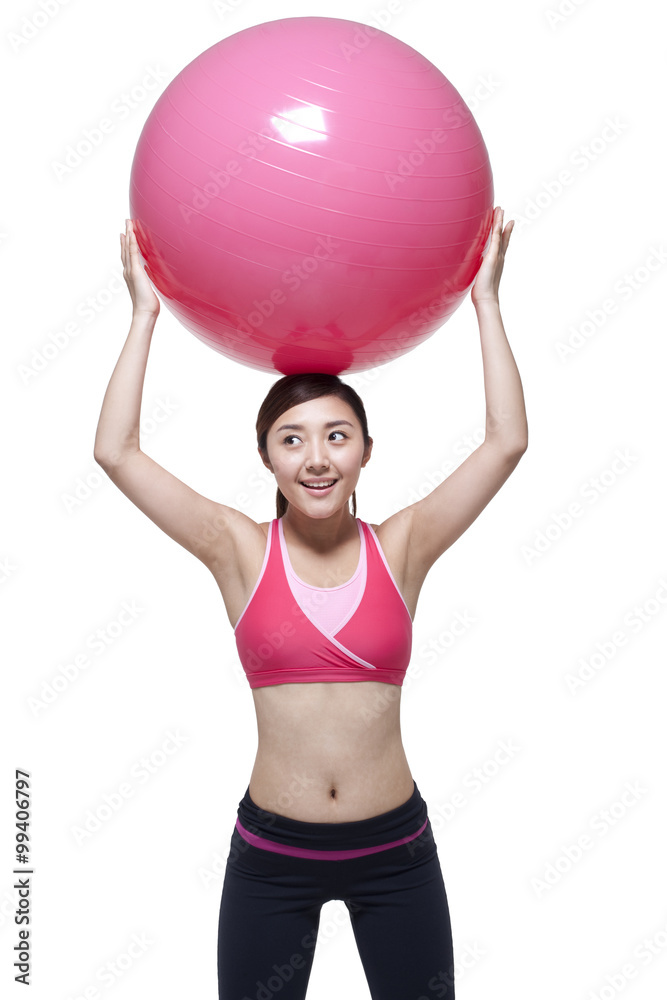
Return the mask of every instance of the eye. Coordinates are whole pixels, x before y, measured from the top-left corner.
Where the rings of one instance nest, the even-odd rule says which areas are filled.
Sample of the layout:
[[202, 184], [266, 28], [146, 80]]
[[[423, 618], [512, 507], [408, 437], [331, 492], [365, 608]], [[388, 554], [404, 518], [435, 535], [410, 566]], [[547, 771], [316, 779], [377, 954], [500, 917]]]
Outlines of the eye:
[[[293, 434], [287, 436], [283, 439], [283, 443], [289, 445], [292, 440], [300, 440], [297, 435]], [[330, 438], [334, 435], [337, 434], [341, 436], [341, 438], [345, 439], [349, 436], [344, 433], [344, 432], [337, 430], [331, 432], [329, 436]]]

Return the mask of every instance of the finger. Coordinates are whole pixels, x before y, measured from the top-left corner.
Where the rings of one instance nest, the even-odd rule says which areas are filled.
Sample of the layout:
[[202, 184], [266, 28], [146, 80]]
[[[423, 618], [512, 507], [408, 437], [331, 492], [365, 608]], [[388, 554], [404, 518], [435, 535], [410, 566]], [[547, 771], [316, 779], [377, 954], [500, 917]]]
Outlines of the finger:
[[140, 252], [136, 232], [132, 225], [131, 234], [131, 247], [132, 251], [136, 256], [138, 261]]
[[510, 220], [505, 229], [505, 232], [503, 238], [503, 252], [507, 249], [514, 227], [514, 220]]
[[122, 236], [123, 252], [123, 264], [126, 269], [129, 269], [129, 240], [128, 221], [126, 218], [125, 223], [125, 232]]
[[492, 219], [492, 224], [485, 248], [482, 254], [483, 259], [491, 253], [497, 250], [496, 244], [498, 235], [498, 228], [497, 215], [498, 209], [494, 209]]
[[130, 220], [130, 238], [129, 243], [130, 265], [139, 264], [139, 250], [135, 232]]

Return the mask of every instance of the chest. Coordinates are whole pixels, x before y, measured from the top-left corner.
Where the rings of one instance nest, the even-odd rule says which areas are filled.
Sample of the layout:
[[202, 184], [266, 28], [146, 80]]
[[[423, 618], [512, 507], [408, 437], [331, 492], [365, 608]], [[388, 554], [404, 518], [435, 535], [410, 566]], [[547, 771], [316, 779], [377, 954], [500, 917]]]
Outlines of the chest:
[[305, 550], [290, 548], [289, 563], [295, 575], [304, 583], [310, 586], [320, 588], [329, 588], [338, 587], [350, 580], [357, 570], [360, 558], [360, 542], [358, 538], [338, 548], [334, 554], [319, 555], [310, 550]]

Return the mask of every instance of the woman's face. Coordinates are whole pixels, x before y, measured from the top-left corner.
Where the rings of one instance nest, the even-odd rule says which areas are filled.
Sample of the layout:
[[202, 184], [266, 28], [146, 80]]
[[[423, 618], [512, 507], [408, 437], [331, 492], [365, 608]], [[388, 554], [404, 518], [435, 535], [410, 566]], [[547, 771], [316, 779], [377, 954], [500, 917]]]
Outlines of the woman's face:
[[[362, 428], [352, 408], [343, 400], [336, 396], [323, 396], [292, 407], [283, 413], [270, 428], [267, 435], [267, 449], [269, 461], [264, 463], [275, 475], [277, 486], [290, 504], [312, 517], [328, 517], [347, 503], [356, 486], [361, 470], [370, 458], [372, 443], [365, 450]], [[335, 480], [331, 487], [303, 485], [310, 483], [327, 484]]]

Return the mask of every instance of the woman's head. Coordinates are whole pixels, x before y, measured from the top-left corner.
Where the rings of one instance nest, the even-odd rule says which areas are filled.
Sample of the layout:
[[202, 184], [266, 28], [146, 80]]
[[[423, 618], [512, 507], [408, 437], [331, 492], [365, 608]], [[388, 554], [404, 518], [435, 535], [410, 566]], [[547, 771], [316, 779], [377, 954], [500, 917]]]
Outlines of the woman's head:
[[[276, 498], [277, 517], [282, 517], [290, 502], [311, 517], [328, 517], [352, 498], [352, 514], [356, 517], [356, 499], [355, 488], [361, 469], [369, 460], [372, 447], [363, 402], [354, 389], [342, 382], [338, 376], [321, 373], [306, 373], [286, 376], [274, 383], [260, 407], [256, 425], [258, 449], [264, 463], [275, 475], [278, 487]], [[335, 479], [335, 485], [319, 495], [314, 489], [303, 486], [304, 482], [323, 481]]]

